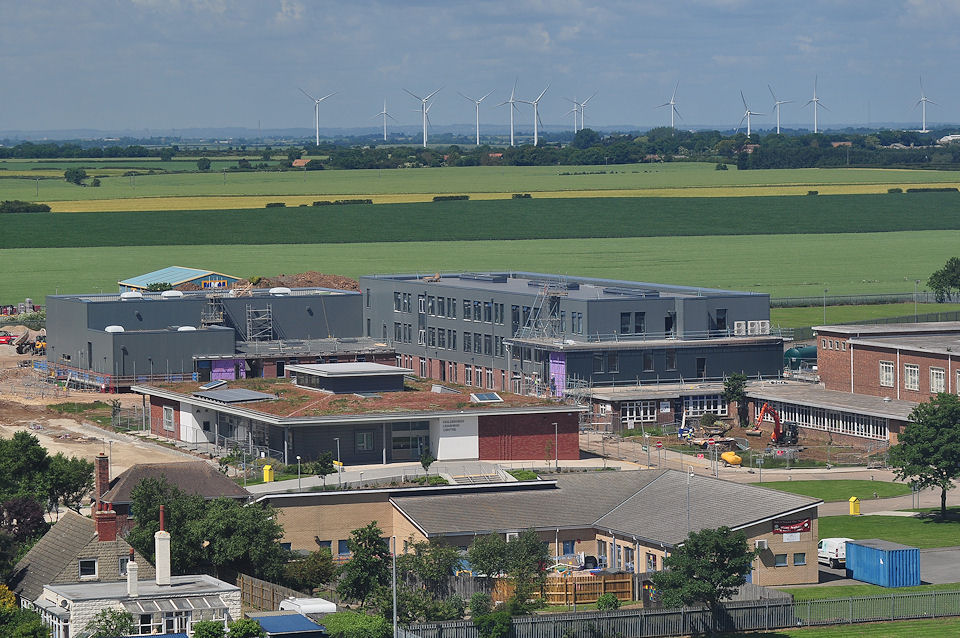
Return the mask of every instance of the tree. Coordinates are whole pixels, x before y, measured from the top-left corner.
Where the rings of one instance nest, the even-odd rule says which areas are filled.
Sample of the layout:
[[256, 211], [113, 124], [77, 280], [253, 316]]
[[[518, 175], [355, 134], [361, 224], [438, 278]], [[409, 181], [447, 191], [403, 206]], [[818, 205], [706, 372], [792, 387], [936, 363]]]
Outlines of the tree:
[[208, 171], [211, 167], [211, 159], [204, 157], [200, 157], [196, 163], [198, 170], [203, 171]]
[[154, 551], [154, 535], [159, 529], [159, 508], [161, 504], [165, 506], [166, 529], [177, 531], [171, 535], [171, 570], [173, 574], [194, 573], [206, 566], [202, 544], [205, 539], [200, 536], [198, 522], [204, 519], [206, 506], [205, 501], [198, 495], [185, 493], [178, 488], [169, 484], [165, 478], [148, 478], [141, 481], [131, 492], [132, 512], [137, 524], [128, 534], [127, 541], [147, 559], [153, 561]]
[[83, 632], [90, 638], [115, 638], [119, 636], [126, 636], [134, 633], [135, 627], [132, 614], [118, 609], [107, 608], [98, 612], [88, 624], [84, 627]]
[[238, 160], [238, 168], [241, 169], [250, 169], [253, 167], [252, 166], [249, 160], [245, 158], [242, 158]]
[[193, 638], [224, 638], [225, 634], [224, 624], [220, 621], [205, 620], [193, 623]]
[[44, 625], [40, 616], [36, 612], [25, 609], [14, 608], [0, 607], [0, 636], [7, 638], [49, 638], [50, 630]]
[[506, 544], [506, 571], [515, 586], [514, 595], [507, 603], [512, 615], [519, 615], [527, 613], [536, 607], [529, 602], [535, 594], [541, 592], [545, 583], [548, 552], [547, 546], [541, 540], [535, 530], [527, 529]]
[[932, 273], [928, 280], [927, 285], [934, 291], [937, 302], [942, 302], [948, 300], [952, 300], [955, 293], [960, 293], [960, 258], [956, 257], [950, 257], [945, 264], [944, 267]]
[[616, 594], [610, 593], [606, 593], [598, 597], [597, 603], [597, 609], [600, 611], [616, 610], [620, 608], [621, 604], [619, 598], [617, 598]]
[[302, 149], [292, 148], [287, 151], [287, 159], [291, 162], [302, 157], [303, 152]]
[[387, 586], [391, 582], [390, 551], [382, 536], [382, 531], [374, 521], [366, 526], [352, 531], [348, 544], [348, 548], [352, 555], [349, 561], [342, 567], [341, 578], [337, 587], [338, 594], [345, 599], [359, 601], [361, 608], [366, 602], [379, 588]]
[[575, 148], [580, 149], [586, 149], [599, 144], [600, 142], [600, 135], [594, 130], [589, 128], [585, 128], [578, 131], [575, 135], [572, 143]]
[[901, 480], [912, 479], [918, 488], [941, 488], [941, 517], [946, 517], [946, 505], [947, 491], [953, 487], [952, 481], [960, 477], [960, 397], [952, 394], [942, 393], [929, 401], [917, 405], [910, 414], [908, 422], [898, 437], [898, 443], [889, 450], [889, 462], [894, 468], [897, 478]]
[[475, 575], [483, 575], [489, 578], [495, 577], [505, 572], [507, 563], [506, 558], [506, 542], [502, 534], [491, 534], [483, 536], [477, 536], [469, 547], [467, 555], [468, 561]]
[[378, 615], [368, 615], [361, 612], [351, 611], [343, 611], [323, 616], [323, 622], [328, 634], [334, 638], [388, 638], [392, 632], [392, 627], [385, 617]]
[[3, 531], [11, 535], [17, 543], [22, 543], [37, 538], [47, 531], [48, 526], [45, 520], [43, 507], [33, 498], [28, 497], [15, 497], [3, 503], [2, 508], [2, 525]]
[[308, 472], [320, 476], [323, 480], [324, 489], [326, 484], [325, 482], [326, 476], [335, 472], [335, 467], [333, 463], [333, 454], [329, 451], [323, 451], [315, 461], [310, 464]]
[[63, 453], [58, 453], [50, 459], [48, 474], [48, 496], [52, 511], [60, 504], [79, 513], [81, 502], [91, 491], [94, 485], [93, 463], [85, 459], [74, 457], [66, 457]]
[[260, 578], [275, 580], [280, 578], [290, 553], [279, 543], [283, 536], [283, 529], [273, 508], [259, 504], [242, 505], [232, 499], [220, 498], [206, 504], [202, 518], [195, 522], [196, 536], [202, 539], [206, 562], [214, 568], [216, 574], [246, 572]]
[[310, 159], [303, 168], [309, 171], [320, 170], [324, 170], [324, 165], [321, 159]]
[[147, 290], [151, 292], [161, 292], [173, 289], [173, 285], [168, 282], [154, 282], [147, 285]]
[[15, 432], [11, 439], [0, 439], [0, 465], [4, 470], [0, 475], [0, 500], [5, 501], [15, 496], [31, 496], [42, 502], [46, 502], [47, 488], [47, 471], [51, 462], [46, 450], [41, 444], [36, 436], [25, 431]]
[[64, 173], [64, 177], [66, 181], [80, 186], [88, 176], [85, 170], [81, 168], [69, 168]]
[[174, 149], [168, 147], [160, 150], [159, 154], [161, 161], [169, 161], [174, 157], [175, 153]]
[[230, 638], [263, 638], [266, 634], [259, 622], [253, 619], [242, 618], [228, 623], [229, 634]]
[[747, 408], [746, 385], [747, 379], [746, 375], [739, 373], [733, 373], [725, 379], [722, 397], [727, 403], [736, 402], [737, 408], [738, 425], [742, 427], [746, 424], [748, 416]]
[[421, 454], [420, 462], [426, 474], [429, 474], [429, 468], [436, 460], [429, 451], [426, 451]]
[[715, 619], [721, 600], [730, 596], [745, 582], [756, 553], [751, 551], [742, 532], [733, 532], [726, 526], [715, 529], [707, 529], [690, 533], [684, 543], [676, 548], [671, 555], [664, 560], [665, 571], [657, 572], [653, 577], [654, 586], [659, 590], [661, 599], [665, 605], [674, 607], [702, 604], [708, 605]]
[[287, 563], [284, 568], [285, 581], [294, 589], [311, 591], [333, 580], [337, 572], [337, 567], [334, 563], [330, 549], [326, 547], [321, 547], [304, 558]]
[[[462, 619], [465, 603], [459, 595], [450, 593], [449, 578], [453, 576], [461, 561], [458, 549], [433, 538], [430, 542], [415, 542], [408, 552], [397, 557], [397, 616], [403, 623]], [[392, 616], [392, 591], [385, 587], [378, 590], [377, 606], [384, 616]]]

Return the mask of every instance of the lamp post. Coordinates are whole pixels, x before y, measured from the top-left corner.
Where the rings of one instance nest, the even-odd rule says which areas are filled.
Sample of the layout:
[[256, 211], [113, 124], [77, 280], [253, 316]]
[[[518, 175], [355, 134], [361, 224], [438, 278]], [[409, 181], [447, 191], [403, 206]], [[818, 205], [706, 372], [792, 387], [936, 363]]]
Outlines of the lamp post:
[[338, 488], [342, 488], [342, 465], [340, 451], [340, 440], [338, 437], [334, 439], [337, 445], [337, 458], [338, 464], [337, 468], [338, 472]]
[[827, 288], [824, 288], [823, 299], [823, 323], [825, 326], [826, 322], [826, 297], [828, 290]]
[[915, 323], [918, 322], [918, 302], [917, 304], [918, 286], [921, 280], [915, 280], [914, 300], [915, 310]]
[[393, 637], [397, 638], [397, 588], [396, 565], [396, 549], [397, 537], [393, 535], [392, 540], [393, 547], [392, 556], [392, 592], [393, 612], [392, 616], [393, 626]]
[[691, 479], [693, 475], [693, 471], [688, 471], [687, 478], [688, 478], [687, 485], [687, 512], [686, 510], [687, 519], [688, 537], [691, 532], [691, 525], [690, 502], [690, 493]]
[[301, 456], [297, 454], [296, 458], [297, 462], [298, 476], [298, 492], [302, 492], [301, 479]]
[[553, 423], [555, 430], [555, 470], [558, 471], [559, 467], [558, 462], [559, 464], [558, 437], [558, 422]]

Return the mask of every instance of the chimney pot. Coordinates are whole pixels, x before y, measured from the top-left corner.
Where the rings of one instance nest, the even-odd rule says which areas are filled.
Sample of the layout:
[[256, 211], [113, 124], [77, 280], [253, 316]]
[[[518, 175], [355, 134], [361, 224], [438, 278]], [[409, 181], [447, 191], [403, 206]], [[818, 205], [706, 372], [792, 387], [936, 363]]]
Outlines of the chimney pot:
[[108, 509], [105, 506], [98, 511], [94, 515], [96, 531], [100, 542], [109, 542], [116, 541], [117, 537], [117, 517], [115, 511]]

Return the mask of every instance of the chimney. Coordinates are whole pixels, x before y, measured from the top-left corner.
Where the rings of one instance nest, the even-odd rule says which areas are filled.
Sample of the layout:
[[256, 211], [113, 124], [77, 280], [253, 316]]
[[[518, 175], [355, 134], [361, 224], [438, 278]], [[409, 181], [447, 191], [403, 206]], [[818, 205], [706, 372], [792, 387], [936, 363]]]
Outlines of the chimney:
[[138, 566], [135, 560], [135, 556], [133, 548], [130, 548], [129, 559], [127, 566], [127, 592], [129, 597], [138, 597], [138, 587], [139, 583], [138, 578]]
[[101, 453], [96, 456], [94, 462], [95, 468], [94, 472], [95, 478], [95, 482], [94, 497], [96, 501], [100, 501], [101, 497], [110, 489], [110, 474], [109, 459], [105, 454]]
[[98, 511], [95, 512], [94, 517], [97, 535], [100, 542], [109, 542], [116, 541], [117, 537], [117, 514], [105, 504], [99, 503], [97, 505]]
[[155, 533], [155, 560], [156, 584], [159, 586], [169, 586], [171, 583], [170, 573], [171, 569], [170, 562], [170, 546], [171, 538], [169, 533], [165, 531], [165, 509], [163, 505], [160, 506], [160, 530]]

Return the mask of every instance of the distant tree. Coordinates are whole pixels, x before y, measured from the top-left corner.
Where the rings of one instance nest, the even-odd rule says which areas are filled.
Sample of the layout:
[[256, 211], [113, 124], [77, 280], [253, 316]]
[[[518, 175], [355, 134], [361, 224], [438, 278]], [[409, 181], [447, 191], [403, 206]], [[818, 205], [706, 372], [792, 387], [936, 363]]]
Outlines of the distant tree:
[[578, 131], [575, 135], [572, 143], [575, 148], [580, 149], [586, 149], [599, 144], [601, 139], [599, 134], [594, 130], [589, 128], [585, 128]]
[[193, 638], [224, 638], [225, 634], [225, 628], [222, 621], [205, 620], [196, 622], [192, 624], [193, 634]]
[[322, 161], [318, 159], [310, 159], [304, 167], [308, 171], [320, 170], [324, 170], [324, 165]]
[[265, 150], [261, 155], [261, 160], [264, 162], [268, 162], [272, 160], [272, 154], [269, 150]]
[[[741, 532], [733, 532], [727, 526], [690, 533], [682, 545], [676, 547], [672, 554], [664, 560], [665, 571], [657, 572], [652, 579], [664, 605], [674, 607], [703, 604], [711, 608], [712, 618], [717, 619], [720, 601], [736, 592], [738, 588], [746, 582], [746, 576], [750, 571], [755, 554], [747, 545], [746, 536]], [[709, 629], [713, 633], [714, 625]]]
[[173, 289], [172, 283], [164, 282], [154, 282], [147, 285], [147, 290], [151, 292], [161, 292]]
[[253, 619], [241, 618], [228, 623], [229, 635], [230, 638], [264, 638], [266, 634], [259, 622]]
[[347, 545], [352, 557], [342, 568], [340, 580], [337, 587], [338, 594], [345, 599], [358, 601], [362, 608], [369, 598], [375, 594], [379, 588], [387, 586], [390, 581], [390, 550], [382, 536], [383, 532], [374, 521], [366, 526], [352, 531]]
[[48, 474], [48, 495], [51, 511], [55, 510], [58, 505], [62, 505], [79, 513], [82, 500], [90, 493], [94, 486], [93, 463], [85, 459], [74, 457], [66, 457], [63, 453], [58, 453], [50, 458]]
[[64, 173], [64, 177], [66, 181], [74, 184], [81, 185], [88, 176], [85, 170], [81, 168], [69, 168]]
[[114, 638], [133, 634], [136, 630], [132, 614], [126, 611], [107, 608], [98, 612], [84, 628], [83, 632], [90, 638]]
[[746, 388], [747, 378], [744, 374], [738, 373], [733, 373], [725, 379], [722, 395], [723, 400], [729, 403], [736, 402], [737, 408], [738, 426], [743, 427], [747, 421], [748, 417], [748, 409], [746, 393]]
[[34, 498], [27, 496], [13, 498], [3, 503], [2, 508], [2, 530], [12, 536], [17, 543], [22, 543], [41, 536], [49, 528], [45, 520], [43, 507]]
[[252, 168], [251, 164], [249, 160], [245, 158], [242, 158], [238, 160], [238, 168], [243, 169], [248, 169]]
[[196, 162], [198, 170], [203, 171], [207, 171], [211, 168], [211, 164], [212, 164], [210, 159], [205, 157], [200, 157]]
[[956, 257], [951, 257], [947, 261], [944, 267], [932, 273], [926, 284], [934, 291], [937, 302], [943, 302], [947, 300], [953, 300], [955, 294], [960, 294], [960, 258]]
[[161, 149], [159, 154], [161, 161], [171, 161], [175, 154], [174, 148], [167, 148]]
[[287, 159], [292, 162], [294, 160], [302, 158], [303, 153], [302, 149], [296, 148], [292, 148], [287, 150]]
[[425, 473], [429, 475], [429, 468], [436, 460], [429, 451], [426, 451], [421, 454], [420, 459], [421, 466], [423, 467]]
[[889, 450], [889, 462], [900, 480], [911, 480], [920, 488], [941, 488], [941, 517], [945, 517], [947, 512], [946, 506], [947, 490], [954, 488], [953, 481], [960, 477], [960, 397], [952, 394], [940, 393], [934, 398], [915, 407], [898, 437], [898, 443]]
[[303, 558], [288, 562], [284, 568], [284, 576], [286, 581], [291, 587], [303, 591], [310, 591], [332, 581], [335, 577], [338, 570], [333, 561], [330, 549], [326, 547], [322, 547]]

